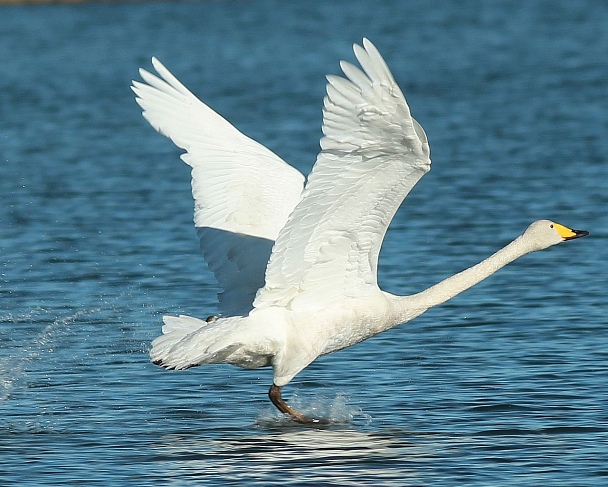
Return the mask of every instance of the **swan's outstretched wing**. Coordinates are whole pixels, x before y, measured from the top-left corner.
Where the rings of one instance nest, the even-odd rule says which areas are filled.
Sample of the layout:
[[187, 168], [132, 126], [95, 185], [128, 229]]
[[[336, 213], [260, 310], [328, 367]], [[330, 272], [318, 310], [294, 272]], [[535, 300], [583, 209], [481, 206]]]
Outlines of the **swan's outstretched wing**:
[[143, 115], [157, 131], [168, 137], [179, 147], [185, 150], [182, 159], [192, 167], [192, 191], [195, 202], [194, 222], [201, 240], [201, 249], [206, 260], [221, 286], [226, 292], [220, 295], [220, 311], [226, 314], [243, 314], [250, 309], [256, 290], [264, 284], [264, 273], [273, 243], [292, 210], [300, 199], [304, 181], [304, 176], [268, 149], [244, 135], [218, 114], [199, 100], [172, 75], [159, 61], [153, 58], [152, 62], [158, 76], [141, 69], [140, 73], [145, 83], [134, 81], [132, 89], [137, 95], [136, 101], [143, 108]]
[[324, 101], [324, 112], [322, 148], [299, 203], [276, 241], [267, 271], [265, 287], [258, 292], [254, 306], [260, 308], [272, 305], [288, 306], [292, 309], [313, 309], [325, 307], [350, 297], [355, 298], [363, 297], [377, 290], [377, 261], [384, 234], [399, 205], [418, 180], [430, 169], [429, 147], [423, 130], [411, 116], [408, 105], [383, 59], [371, 42], [364, 38], [363, 47], [354, 45], [355, 54], [364, 71], [344, 61], [341, 65], [347, 79], [328, 75], [327, 95]]

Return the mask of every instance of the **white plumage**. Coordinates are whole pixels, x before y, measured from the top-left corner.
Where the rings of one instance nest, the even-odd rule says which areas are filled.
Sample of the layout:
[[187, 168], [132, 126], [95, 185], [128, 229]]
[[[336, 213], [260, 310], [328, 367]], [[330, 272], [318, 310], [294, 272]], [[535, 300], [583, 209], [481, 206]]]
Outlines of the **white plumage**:
[[362, 46], [353, 46], [362, 70], [344, 61], [340, 64], [346, 77], [328, 76], [327, 95], [324, 100], [322, 149], [303, 190], [304, 177], [269, 150], [247, 137], [195, 97], [156, 58], [152, 62], [158, 76], [139, 70], [145, 83], [132, 82], [144, 116], [154, 128], [186, 151], [181, 158], [192, 167], [192, 190], [195, 202], [194, 218], [204, 256], [224, 291], [220, 296], [220, 308], [224, 316], [209, 322], [186, 316], [164, 317], [163, 335], [153, 341], [151, 360], [167, 368], [182, 369], [210, 362], [225, 362], [244, 367], [272, 366], [275, 374], [269, 397], [278, 408], [298, 421], [312, 421], [286, 404], [281, 397], [281, 388], [317, 357], [354, 344], [415, 317], [478, 282], [523, 254], [588, 234], [545, 220], [533, 223], [519, 238], [481, 263], [413, 296], [398, 297], [381, 291], [377, 284], [377, 262], [384, 235], [397, 209], [410, 190], [430, 168], [429, 147], [423, 128], [413, 119], [408, 106], [387, 65], [371, 42], [364, 38]]
[[168, 137], [179, 147], [187, 151], [181, 157], [192, 169], [192, 191], [195, 202], [194, 221], [200, 238], [202, 254], [224, 291], [220, 297], [220, 311], [226, 315], [248, 313], [257, 290], [264, 284], [264, 273], [273, 243], [291, 211], [299, 201], [304, 183], [304, 176], [268, 149], [244, 135], [213, 110], [201, 102], [186, 88], [154, 57], [152, 62], [160, 78], [142, 69], [140, 73], [146, 84], [135, 81], [133, 87], [144, 116], [157, 131]]

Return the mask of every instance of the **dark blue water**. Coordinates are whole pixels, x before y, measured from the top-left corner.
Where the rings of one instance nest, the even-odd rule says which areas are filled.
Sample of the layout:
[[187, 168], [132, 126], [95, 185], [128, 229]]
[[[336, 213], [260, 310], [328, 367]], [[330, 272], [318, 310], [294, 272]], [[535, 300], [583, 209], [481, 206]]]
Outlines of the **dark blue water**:
[[[363, 1], [304, 1], [98, 4], [0, 8], [0, 485], [352, 485], [597, 486], [608, 485], [608, 324], [606, 320], [608, 196], [608, 6], [596, 1], [488, 2]], [[350, 45], [368, 36], [382, 51], [430, 140], [434, 167], [405, 202], [387, 237], [381, 258], [380, 281], [385, 290], [405, 294], [417, 291], [479, 261], [517, 235], [534, 219], [547, 218], [590, 231], [592, 236], [525, 257], [465, 294], [409, 323], [355, 347], [318, 360], [298, 376], [284, 393], [296, 405], [343, 422], [320, 430], [286, 423], [265, 398], [272, 370], [244, 371], [227, 366], [209, 366], [180, 373], [164, 371], [148, 362], [148, 344], [159, 332], [162, 313], [184, 313], [205, 317], [214, 311], [216, 287], [199, 254], [192, 218], [188, 168], [178, 160], [179, 151], [146, 124], [128, 86], [154, 54], [202, 98], [240, 128], [307, 173], [318, 150], [325, 73], [337, 73], [339, 59], [353, 60]]]

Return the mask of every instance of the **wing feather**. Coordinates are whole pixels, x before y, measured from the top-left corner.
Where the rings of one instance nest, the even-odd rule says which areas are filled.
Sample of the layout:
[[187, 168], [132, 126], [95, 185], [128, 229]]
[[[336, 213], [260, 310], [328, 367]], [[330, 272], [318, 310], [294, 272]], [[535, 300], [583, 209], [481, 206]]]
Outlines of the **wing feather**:
[[194, 221], [200, 238], [202, 254], [225, 292], [220, 297], [220, 311], [227, 314], [244, 314], [250, 309], [256, 290], [264, 284], [264, 273], [272, 245], [292, 210], [300, 199], [305, 177], [267, 148], [247, 137], [195, 96], [154, 57], [152, 63], [157, 75], [141, 69], [142, 82], [134, 81], [132, 88], [137, 95], [136, 100], [143, 110], [143, 115], [156, 130], [169, 138], [179, 147], [185, 150], [182, 159], [192, 167], [192, 191], [195, 202]]
[[322, 149], [310, 175], [301, 199], [275, 243], [267, 270], [265, 286], [259, 291], [254, 303], [255, 308], [277, 305], [297, 309], [315, 310], [349, 298], [363, 297], [377, 290], [377, 263], [382, 241], [389, 224], [402, 201], [416, 183], [430, 168], [429, 146], [423, 130], [411, 116], [409, 108], [388, 67], [375, 47], [365, 38], [362, 47], [355, 45], [353, 50], [363, 70], [343, 61], [341, 66], [347, 78], [328, 76], [327, 95], [324, 101]]

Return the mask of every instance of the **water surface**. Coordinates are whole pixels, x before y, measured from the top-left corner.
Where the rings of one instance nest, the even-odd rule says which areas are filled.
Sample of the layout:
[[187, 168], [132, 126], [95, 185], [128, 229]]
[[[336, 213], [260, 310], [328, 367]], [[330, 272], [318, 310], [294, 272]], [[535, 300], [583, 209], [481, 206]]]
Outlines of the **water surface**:
[[[608, 113], [608, 8], [599, 2], [463, 2], [435, 6], [423, 1], [352, 2], [290, 1], [5, 6], [0, 8], [0, 479], [2, 485], [290, 485], [556, 485], [601, 486], [608, 477], [606, 276]], [[405, 294], [418, 291], [480, 260], [516, 236], [534, 219], [549, 218], [592, 232], [590, 237], [528, 256], [473, 289], [410, 323], [310, 365], [284, 392], [300, 408], [332, 417], [337, 424], [319, 429], [290, 424], [266, 400], [272, 370], [244, 371], [220, 364], [175, 374], [148, 363], [149, 342], [159, 333], [162, 313], [213, 314], [217, 289], [197, 250], [187, 167], [179, 161], [179, 151], [146, 125], [129, 89], [130, 80], [157, 55], [192, 90], [232, 122], [306, 173], [318, 150], [325, 73], [337, 73], [339, 59], [354, 61], [350, 45], [368, 36], [382, 51], [431, 142], [433, 169], [407, 199], [394, 221], [382, 251], [379, 280], [386, 291]]]

